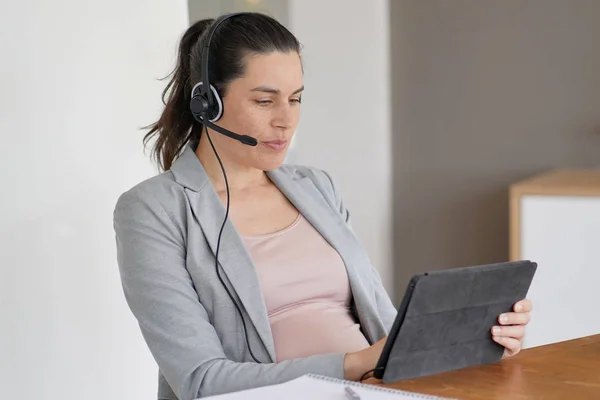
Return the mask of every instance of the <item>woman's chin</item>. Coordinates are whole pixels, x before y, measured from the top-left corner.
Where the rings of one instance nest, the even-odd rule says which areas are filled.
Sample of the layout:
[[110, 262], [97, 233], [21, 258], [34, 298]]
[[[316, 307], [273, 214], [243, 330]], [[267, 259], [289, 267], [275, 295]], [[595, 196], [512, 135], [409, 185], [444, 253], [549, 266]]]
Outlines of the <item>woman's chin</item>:
[[259, 165], [256, 167], [264, 171], [269, 171], [277, 169], [282, 165], [285, 160], [285, 154], [280, 156], [276, 156], [266, 157], [260, 160], [259, 161]]

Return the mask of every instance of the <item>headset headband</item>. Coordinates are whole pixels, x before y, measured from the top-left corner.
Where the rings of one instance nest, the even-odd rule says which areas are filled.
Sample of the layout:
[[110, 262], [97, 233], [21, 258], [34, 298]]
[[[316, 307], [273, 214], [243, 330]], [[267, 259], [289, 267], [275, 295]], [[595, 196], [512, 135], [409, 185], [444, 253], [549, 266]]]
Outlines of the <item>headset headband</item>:
[[240, 12], [241, 13], [235, 13], [224, 15], [215, 20], [208, 31], [206, 39], [204, 43], [201, 55], [201, 62], [202, 84], [200, 88], [200, 93], [208, 100], [211, 107], [214, 106], [211, 95], [210, 91], [209, 72], [209, 55], [210, 47], [213, 35], [221, 24], [226, 20], [237, 15], [248, 14]]

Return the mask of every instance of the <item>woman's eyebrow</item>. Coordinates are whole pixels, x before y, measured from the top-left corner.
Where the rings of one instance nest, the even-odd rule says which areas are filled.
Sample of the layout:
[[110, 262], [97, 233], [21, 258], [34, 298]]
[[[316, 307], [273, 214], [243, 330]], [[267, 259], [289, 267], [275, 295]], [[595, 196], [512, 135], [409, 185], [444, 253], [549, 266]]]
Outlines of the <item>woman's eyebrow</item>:
[[[282, 92], [278, 89], [273, 88], [266, 86], [259, 86], [250, 90], [252, 91], [256, 91], [275, 94], [279, 94]], [[295, 91], [291, 94], [296, 94], [304, 90], [304, 86], [303, 86]]]

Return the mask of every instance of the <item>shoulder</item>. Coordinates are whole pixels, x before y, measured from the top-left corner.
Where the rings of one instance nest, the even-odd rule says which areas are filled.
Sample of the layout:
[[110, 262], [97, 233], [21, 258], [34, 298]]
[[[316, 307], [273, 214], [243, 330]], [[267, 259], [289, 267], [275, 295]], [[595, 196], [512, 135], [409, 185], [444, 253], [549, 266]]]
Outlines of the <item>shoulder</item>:
[[185, 197], [184, 188], [176, 182], [171, 171], [166, 171], [162, 173], [140, 182], [124, 192], [118, 197], [114, 211], [114, 216], [115, 220], [124, 217], [125, 215], [130, 216], [134, 215], [146, 217], [152, 216], [157, 218], [174, 221], [178, 219], [180, 212], [185, 206]]

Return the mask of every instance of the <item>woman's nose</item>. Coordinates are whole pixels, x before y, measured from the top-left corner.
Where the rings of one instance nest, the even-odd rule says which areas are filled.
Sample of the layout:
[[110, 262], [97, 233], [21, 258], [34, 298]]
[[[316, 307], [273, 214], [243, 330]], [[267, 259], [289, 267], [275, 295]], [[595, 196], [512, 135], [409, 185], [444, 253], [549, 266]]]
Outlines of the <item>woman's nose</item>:
[[297, 111], [294, 109], [295, 105], [285, 103], [287, 104], [283, 104], [277, 109], [275, 117], [273, 121], [274, 126], [281, 128], [289, 129], [293, 126], [296, 116]]

